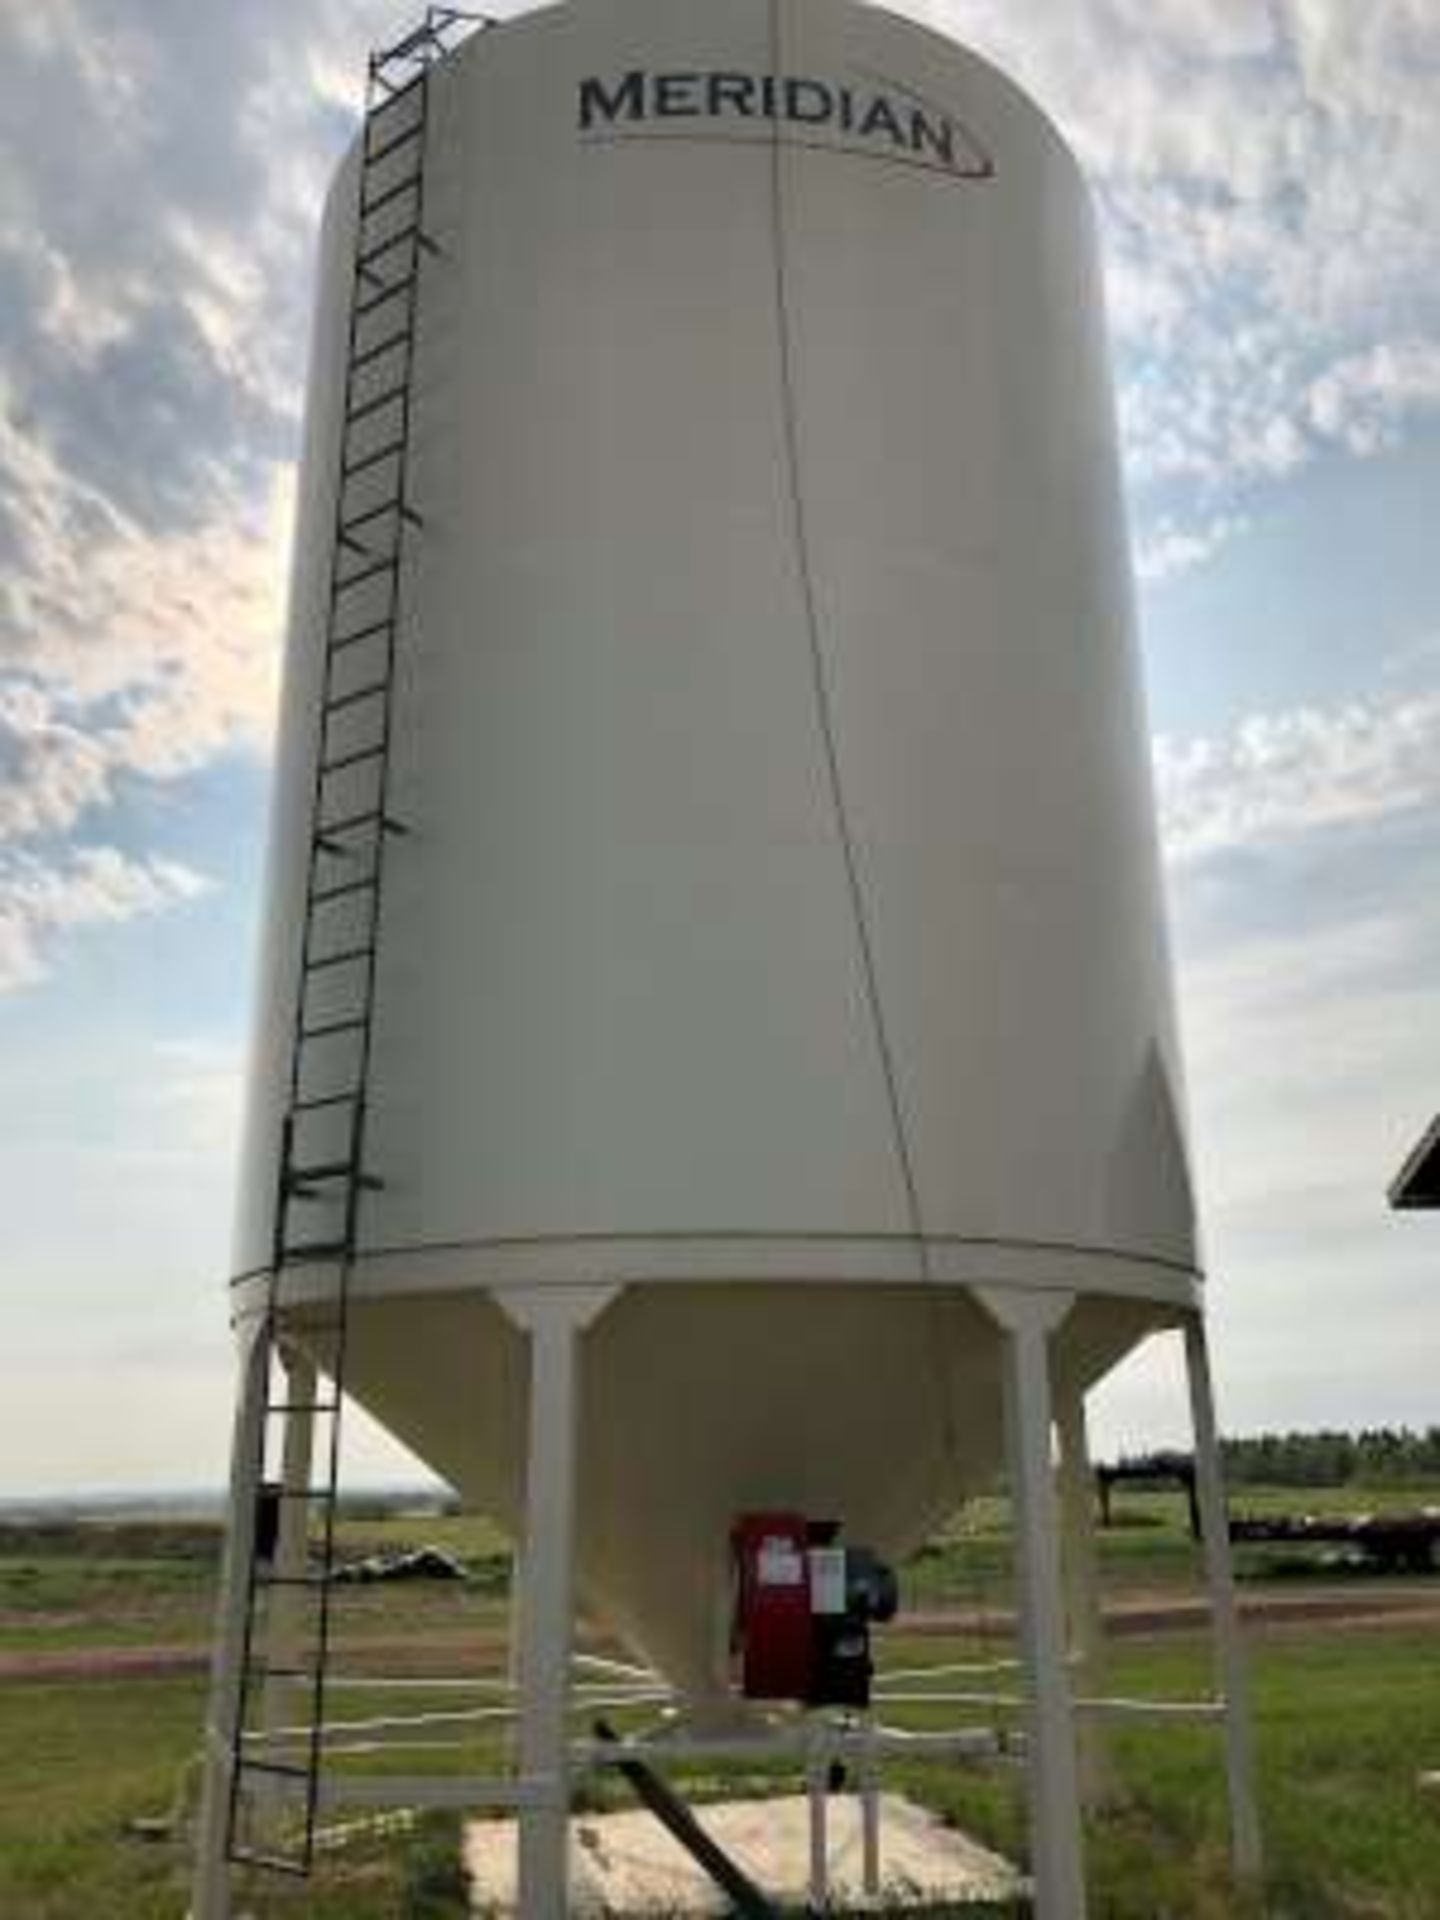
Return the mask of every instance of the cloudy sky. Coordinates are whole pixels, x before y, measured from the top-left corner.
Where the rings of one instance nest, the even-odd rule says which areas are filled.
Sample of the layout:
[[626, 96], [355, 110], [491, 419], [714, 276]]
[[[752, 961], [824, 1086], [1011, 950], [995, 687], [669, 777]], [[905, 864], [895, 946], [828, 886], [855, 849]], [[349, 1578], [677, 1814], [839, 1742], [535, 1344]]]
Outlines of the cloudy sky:
[[[1440, 1098], [1440, 14], [1429, 0], [916, 0], [901, 8], [990, 54], [1048, 105], [1090, 171], [1100, 202], [1213, 1296], [1222, 1411], [1229, 1427], [1439, 1420], [1440, 1222], [1386, 1216], [1382, 1188]], [[366, 47], [398, 24], [393, 0], [49, 0], [0, 10], [0, 1197], [0, 1493], [218, 1480], [230, 1404], [223, 1284], [316, 206], [350, 125]], [[1174, 1436], [1178, 1409], [1164, 1365], [1149, 1360], [1109, 1393], [1102, 1432], [1109, 1443]]]

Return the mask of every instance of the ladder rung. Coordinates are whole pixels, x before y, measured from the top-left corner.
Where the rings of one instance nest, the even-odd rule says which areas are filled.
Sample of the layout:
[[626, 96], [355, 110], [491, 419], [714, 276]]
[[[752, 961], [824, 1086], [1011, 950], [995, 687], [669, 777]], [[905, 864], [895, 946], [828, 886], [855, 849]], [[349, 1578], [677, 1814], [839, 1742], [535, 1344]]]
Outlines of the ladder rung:
[[419, 57], [425, 57], [425, 50], [433, 48], [443, 51], [443, 44], [429, 18], [425, 22], [388, 47], [376, 50], [370, 57], [370, 70], [378, 78], [385, 66], [400, 60], [412, 61]]
[[363, 846], [357, 847], [337, 837], [339, 833], [347, 829], [350, 823], [340, 822], [333, 828], [324, 827], [316, 829], [312, 836], [312, 847], [315, 852], [323, 853], [334, 859], [350, 859], [365, 851]]
[[274, 1496], [283, 1501], [298, 1501], [314, 1503], [329, 1503], [338, 1500], [337, 1490], [332, 1487], [312, 1487], [290, 1488], [279, 1487], [274, 1490]]
[[288, 1263], [316, 1259], [335, 1259], [350, 1256], [353, 1250], [350, 1242], [344, 1240], [332, 1242], [300, 1242], [281, 1249], [282, 1258]]
[[368, 942], [317, 958], [307, 957], [303, 964], [303, 971], [312, 974], [359, 961], [374, 959], [377, 950], [374, 942]]
[[410, 346], [413, 342], [413, 329], [407, 325], [355, 355], [349, 360], [349, 368], [352, 373], [356, 372], [400, 346]]
[[362, 701], [388, 692], [393, 684], [389, 678], [365, 684], [360, 688], [327, 699], [324, 705], [325, 713], [332, 714], [341, 711]]
[[[353, 516], [338, 526], [337, 537], [350, 551], [364, 555], [372, 554], [374, 550], [355, 537], [355, 529], [383, 519], [386, 515], [393, 515], [399, 520], [418, 527], [423, 525], [423, 517], [401, 497], [397, 496]], [[393, 553], [384, 557], [388, 560], [396, 557]], [[349, 584], [348, 580], [340, 584]]]
[[[310, 1871], [308, 1861], [303, 1857], [288, 1857], [242, 1846], [230, 1846], [225, 1857], [231, 1863], [301, 1879], [309, 1878]], [[257, 1763], [244, 1761], [245, 1766], [252, 1767]]]
[[[387, 99], [381, 104], [389, 104], [413, 85], [423, 81], [431, 59], [417, 54], [407, 54], [398, 47], [370, 55], [369, 76], [372, 87], [384, 90]], [[385, 71], [386, 67], [403, 61], [413, 67], [418, 63], [421, 69], [410, 81], [402, 82], [390, 78]], [[377, 108], [372, 110], [368, 117], [372, 117]]]
[[331, 637], [328, 646], [328, 653], [332, 656], [353, 645], [395, 629], [395, 619], [393, 613], [386, 616], [350, 633]]
[[332, 1399], [320, 1401], [275, 1402], [267, 1408], [267, 1413], [272, 1416], [283, 1414], [332, 1414], [338, 1411], [341, 1403], [337, 1400]]
[[249, 1758], [242, 1753], [238, 1763], [241, 1769], [279, 1777], [310, 1779], [311, 1769], [301, 1764]]
[[399, 556], [395, 554], [381, 558], [351, 574], [335, 578], [333, 591], [337, 595], [347, 591], [383, 574], [398, 572]]
[[358, 847], [346, 844], [335, 837], [371, 823], [378, 823], [379, 832], [402, 838], [408, 836], [410, 830], [406, 824], [393, 816], [377, 811], [351, 816], [316, 830], [312, 839], [315, 849], [336, 858], [352, 858], [362, 854], [368, 850], [363, 843]]
[[383, 1183], [378, 1176], [365, 1173], [359, 1169], [353, 1160], [321, 1163], [308, 1167], [297, 1167], [290, 1170], [286, 1178], [292, 1187], [307, 1185], [316, 1181], [337, 1179], [343, 1177], [353, 1177], [358, 1185], [364, 1186], [368, 1190], [381, 1190]]
[[377, 166], [407, 143], [423, 136], [426, 130], [426, 122], [418, 116], [414, 123], [403, 131], [392, 136], [378, 147], [371, 149], [367, 141], [363, 154], [363, 163], [366, 168]]
[[319, 771], [322, 777], [342, 771], [371, 759], [383, 758], [388, 751], [388, 739], [378, 744], [355, 750], [320, 764]]
[[354, 313], [356, 320], [363, 319], [400, 293], [404, 292], [416, 284], [416, 275], [412, 270], [394, 282], [386, 283], [381, 291], [375, 293], [355, 307]]
[[372, 874], [357, 879], [312, 892], [309, 897], [309, 905], [313, 907], [349, 895], [376, 887], [378, 883], [377, 876]]
[[407, 440], [401, 436], [345, 465], [341, 471], [342, 484], [387, 459], [401, 456], [406, 450]]
[[399, 515], [404, 511], [404, 501], [398, 493], [395, 497], [381, 502], [352, 515], [341, 522], [338, 529], [341, 535], [351, 534], [358, 528], [380, 519], [388, 514]]
[[[324, 824], [317, 828], [314, 836], [317, 843], [377, 822], [384, 828], [388, 823], [382, 810], [374, 807]], [[348, 854], [354, 852], [354, 848], [344, 848], [340, 850]], [[335, 851], [332, 847], [326, 851]]]
[[383, 407], [406, 398], [409, 390], [407, 382], [401, 382], [381, 394], [350, 408], [345, 415], [344, 424], [348, 427], [378, 411]]
[[[286, 1187], [286, 1196], [292, 1200], [321, 1200], [324, 1196], [315, 1192], [315, 1182], [320, 1181], [338, 1181], [341, 1173], [292, 1173]], [[377, 1173], [354, 1173], [353, 1180], [358, 1189], [369, 1194], [384, 1192], [384, 1182]]]
[[320, 1096], [304, 1097], [292, 1101], [290, 1111], [294, 1113], [306, 1113], [320, 1111], [344, 1105], [356, 1105], [363, 1099], [363, 1090], [358, 1087], [347, 1091]]
[[267, 1681], [272, 1680], [305, 1681], [318, 1682], [319, 1676], [318, 1669], [309, 1667], [277, 1666], [262, 1662], [251, 1662], [251, 1671], [259, 1678]]
[[361, 221], [369, 218], [408, 192], [418, 194], [423, 180], [423, 171], [418, 168], [413, 172], [372, 197], [362, 198], [359, 213]]
[[370, 270], [375, 261], [410, 239], [419, 239], [418, 226], [403, 228], [357, 253], [355, 264], [357, 272], [362, 276], [370, 277]]
[[310, 1167], [299, 1166], [288, 1169], [286, 1175], [287, 1185], [306, 1184], [314, 1181], [333, 1179], [344, 1175], [349, 1176], [357, 1171], [356, 1164], [353, 1160], [318, 1163]]
[[410, 94], [415, 89], [423, 85], [425, 77], [423, 72], [399, 87], [393, 87], [376, 69], [372, 69], [373, 77], [388, 90], [386, 98], [370, 108], [367, 117], [367, 125], [374, 125], [378, 119]]
[[340, 1033], [357, 1031], [369, 1025], [369, 1015], [349, 1016], [339, 1020], [324, 1022], [312, 1027], [301, 1027], [298, 1032], [298, 1040], [307, 1041], [333, 1036]]

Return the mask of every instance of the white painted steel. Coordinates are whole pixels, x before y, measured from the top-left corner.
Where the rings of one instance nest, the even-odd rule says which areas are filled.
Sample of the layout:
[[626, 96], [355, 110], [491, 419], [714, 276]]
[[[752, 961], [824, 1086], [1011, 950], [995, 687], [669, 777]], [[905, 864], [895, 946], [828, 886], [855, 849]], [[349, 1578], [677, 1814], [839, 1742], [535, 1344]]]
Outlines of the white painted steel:
[[1183, 1332], [1195, 1458], [1197, 1496], [1212, 1615], [1215, 1665], [1223, 1712], [1232, 1859], [1238, 1878], [1257, 1882], [1263, 1872], [1263, 1846], [1255, 1788], [1255, 1759], [1247, 1660], [1240, 1630], [1231, 1559], [1228, 1507], [1225, 1498], [1206, 1330], [1201, 1315], [1189, 1318]]
[[812, 1757], [808, 1769], [807, 1783], [809, 1860], [808, 1877], [808, 1898], [810, 1912], [823, 1912], [829, 1901], [829, 1848], [827, 1810], [828, 1784], [828, 1766]]
[[985, 1303], [1005, 1332], [1005, 1400], [1006, 1462], [1014, 1511], [1016, 1596], [1020, 1646], [1025, 1677], [1026, 1764], [1031, 1872], [1036, 1920], [1085, 1920], [1086, 1898], [1078, 1757], [1067, 1646], [1059, 1505], [1051, 1459], [1053, 1400], [1051, 1342], [1070, 1306], [1064, 1299], [1019, 1294], [1007, 1289], [985, 1294]]
[[526, 1530], [522, 1541], [525, 1576], [516, 1605], [516, 1667], [519, 1702], [517, 1759], [522, 1777], [542, 1793], [520, 1820], [518, 1874], [520, 1909], [528, 1920], [563, 1920], [568, 1901], [568, 1833], [571, 1796], [567, 1723], [575, 1615], [574, 1556], [576, 1529], [578, 1419], [582, 1405], [579, 1360], [584, 1329], [611, 1303], [611, 1290], [592, 1288], [531, 1290], [504, 1300], [505, 1309], [526, 1334], [530, 1350], [529, 1422], [525, 1495]]
[[[668, 1730], [652, 1741], [639, 1736], [625, 1739], [618, 1747], [613, 1743], [573, 1743], [571, 1752], [576, 1763], [597, 1769], [614, 1766], [631, 1757], [651, 1758], [660, 1764], [675, 1759], [771, 1760], [784, 1757], [808, 1758], [817, 1743], [814, 1728], [792, 1733], [779, 1726], [757, 1736], [745, 1738], [673, 1734]], [[991, 1758], [1007, 1750], [1005, 1741], [992, 1730], [970, 1727], [914, 1732], [875, 1725], [844, 1730], [827, 1726], [824, 1730], [824, 1751], [836, 1758], [850, 1758], [858, 1764], [868, 1751], [900, 1754], [916, 1748]]]
[[256, 1322], [242, 1323], [236, 1345], [237, 1379], [231, 1450], [231, 1505], [217, 1605], [208, 1717], [205, 1730], [200, 1812], [196, 1830], [191, 1913], [194, 1920], [229, 1920], [231, 1909], [227, 1843], [234, 1757], [242, 1710], [243, 1670], [250, 1567], [262, 1466], [265, 1372], [269, 1354]]
[[877, 1897], [882, 1887], [881, 1827], [880, 1812], [880, 1779], [873, 1721], [866, 1729], [871, 1737], [866, 1740], [861, 1767], [860, 1792], [862, 1832], [862, 1889], [868, 1897]]
[[[612, 1280], [627, 1290], [584, 1340], [577, 1571], [583, 1601], [682, 1687], [713, 1688], [727, 1602], [725, 1539], [735, 1511], [775, 1503], [845, 1517], [850, 1536], [900, 1554], [998, 1462], [1003, 1339], [960, 1285], [1063, 1286], [1080, 1294], [1056, 1347], [1056, 1369], [1088, 1382], [1196, 1294], [1194, 1232], [1092, 220], [1076, 166], [1039, 111], [982, 60], [907, 21], [836, 0], [590, 0], [538, 12], [475, 36], [435, 78], [426, 197], [442, 256], [425, 265], [412, 494], [426, 521], [406, 563], [392, 803], [413, 830], [388, 859], [368, 1156], [386, 1188], [364, 1199], [346, 1387], [442, 1473], [519, 1530], [528, 1390], [522, 1339], [483, 1289]], [[338, 433], [355, 156], [326, 211], [277, 782], [266, 958], [235, 1271], [266, 1266], [294, 986]], [[964, 179], [872, 135], [710, 112], [579, 128], [582, 80], [776, 70], [953, 120]]]
[[[1095, 1528], [1095, 1488], [1090, 1456], [1084, 1395], [1073, 1381], [1062, 1381], [1055, 1395], [1056, 1470], [1062, 1542], [1062, 1571], [1074, 1684], [1081, 1695], [1094, 1696], [1102, 1690], [1105, 1676], [1105, 1645]], [[1108, 1746], [1101, 1729], [1092, 1725], [1079, 1728], [1077, 1755], [1083, 1804], [1090, 1808], [1101, 1803], [1112, 1785]]]

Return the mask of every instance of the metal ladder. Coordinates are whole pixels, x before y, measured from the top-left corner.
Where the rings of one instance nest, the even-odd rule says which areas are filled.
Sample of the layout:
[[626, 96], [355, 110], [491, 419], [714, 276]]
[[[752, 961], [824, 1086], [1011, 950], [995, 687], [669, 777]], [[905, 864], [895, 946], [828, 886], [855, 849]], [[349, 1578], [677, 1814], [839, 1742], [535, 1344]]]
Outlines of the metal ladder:
[[[231, 1752], [225, 1854], [229, 1862], [304, 1877], [313, 1867], [320, 1805], [351, 1279], [363, 1198], [385, 1184], [367, 1165], [365, 1147], [382, 895], [388, 847], [408, 831], [390, 806], [391, 741], [402, 567], [410, 537], [424, 525], [409, 492], [417, 318], [424, 260], [441, 251], [425, 229], [425, 174], [432, 71], [485, 16], [433, 5], [413, 32], [370, 56], [361, 149], [333, 531], [290, 1076], [277, 1170], [273, 1246], [261, 1337], [265, 1347], [256, 1483], [262, 1491], [251, 1531], [243, 1652]], [[295, 1269], [310, 1269], [296, 1336], [329, 1385], [298, 1400], [281, 1383], [285, 1322], [298, 1306]], [[303, 1486], [285, 1486], [276, 1471], [295, 1433], [293, 1422], [306, 1423], [299, 1452], [310, 1461]], [[274, 1699], [273, 1682], [299, 1707], [280, 1731], [255, 1722]], [[303, 1523], [286, 1513], [301, 1502]]]

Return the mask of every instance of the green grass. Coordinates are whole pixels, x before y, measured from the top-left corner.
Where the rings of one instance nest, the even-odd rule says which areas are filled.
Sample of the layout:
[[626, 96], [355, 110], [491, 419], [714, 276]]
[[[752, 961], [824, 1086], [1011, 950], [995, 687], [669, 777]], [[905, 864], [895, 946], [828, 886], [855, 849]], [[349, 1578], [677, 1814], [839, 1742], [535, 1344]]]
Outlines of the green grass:
[[[89, 1645], [204, 1645], [209, 1638], [220, 1536], [214, 1526], [129, 1522], [111, 1525], [0, 1526], [0, 1650], [80, 1648]], [[508, 1586], [508, 1546], [499, 1531], [483, 1518], [461, 1515], [341, 1519], [338, 1539], [342, 1559], [398, 1550], [423, 1540], [457, 1554], [473, 1572], [473, 1586], [375, 1589], [347, 1593], [343, 1607], [358, 1631], [407, 1633], [473, 1618], [476, 1593], [500, 1602]], [[902, 1571], [907, 1608], [992, 1608], [1008, 1602], [1010, 1575], [1008, 1508], [1002, 1498], [978, 1500]], [[1190, 1585], [1197, 1576], [1197, 1553], [1185, 1530], [1185, 1507], [1180, 1494], [1119, 1490], [1115, 1500], [1121, 1523], [1100, 1536], [1101, 1583], [1109, 1596], [1168, 1592]], [[1393, 1510], [1440, 1502], [1440, 1488], [1241, 1489], [1234, 1498], [1235, 1510], [1250, 1513]], [[1323, 1563], [1312, 1551], [1241, 1547], [1236, 1562], [1242, 1581]]]
[[[1188, 1534], [1188, 1508], [1179, 1491], [1149, 1491], [1120, 1487], [1113, 1497], [1116, 1524], [1098, 1534], [1100, 1576], [1103, 1593], [1110, 1599], [1166, 1594], [1194, 1585], [1199, 1576], [1199, 1550]], [[1006, 1604], [1011, 1574], [1008, 1503], [1001, 1497], [977, 1499], [902, 1571], [906, 1607], [953, 1607], [965, 1610]], [[1409, 1487], [1309, 1489], [1241, 1488], [1232, 1495], [1231, 1508], [1237, 1515], [1334, 1514], [1406, 1511], [1440, 1503], [1440, 1487]], [[1243, 1584], [1298, 1572], [1334, 1573], [1323, 1550], [1240, 1545], [1234, 1550], [1237, 1575]], [[1366, 1581], [1383, 1578], [1366, 1572]]]
[[[1269, 1868], [1264, 1899], [1248, 1907], [1230, 1880], [1220, 1734], [1214, 1727], [1124, 1725], [1110, 1733], [1118, 1791], [1114, 1804], [1092, 1821], [1089, 1851], [1092, 1916], [1123, 1920], [1227, 1920], [1253, 1911], [1275, 1920], [1435, 1920], [1440, 1914], [1440, 1804], [1416, 1788], [1418, 1770], [1440, 1759], [1440, 1670], [1433, 1635], [1349, 1630], [1325, 1636], [1287, 1633], [1258, 1639], [1253, 1657], [1261, 1805]], [[978, 1836], [1013, 1854], [1023, 1846], [1023, 1814], [1017, 1782], [992, 1774], [957, 1773], [934, 1765], [897, 1775], [911, 1791]], [[1111, 1690], [1143, 1697], [1198, 1698], [1209, 1688], [1208, 1645], [1200, 1638], [1128, 1648], [1112, 1661]]]
[[166, 1851], [124, 1836], [128, 1819], [166, 1811], [183, 1764], [196, 1745], [204, 1697], [199, 1683], [45, 1685], [14, 1681], [5, 1687], [0, 1752], [0, 1911], [10, 1920], [66, 1920], [98, 1913], [121, 1920], [175, 1920], [178, 1911], [173, 1867]]
[[[196, 1748], [205, 1701], [199, 1682], [156, 1680], [58, 1685], [12, 1682], [5, 1690], [0, 1758], [0, 1916], [13, 1920], [179, 1920], [187, 1905], [188, 1863], [177, 1846], [135, 1836], [129, 1823], [168, 1815], [180, 1797], [193, 1804]], [[456, 1822], [420, 1821], [412, 1833], [355, 1847], [326, 1865], [314, 1884], [295, 1891], [261, 1887], [245, 1907], [261, 1915], [314, 1915], [319, 1920], [451, 1920], [460, 1913]]]
[[[1212, 1727], [1126, 1726], [1114, 1734], [1116, 1801], [1092, 1821], [1088, 1857], [1095, 1920], [1440, 1920], [1440, 1801], [1416, 1789], [1419, 1769], [1440, 1764], [1440, 1647], [1418, 1630], [1312, 1627], [1262, 1633], [1254, 1644], [1261, 1787], [1270, 1869], [1264, 1900], [1248, 1905], [1229, 1882], [1219, 1733]], [[0, 1712], [0, 1915], [5, 1920], [178, 1920], [185, 1909], [185, 1869], [175, 1850], [130, 1836], [129, 1821], [166, 1812], [198, 1743], [204, 1684], [193, 1678], [5, 1684]], [[100, 1538], [74, 1534], [0, 1540], [0, 1650], [203, 1644], [209, 1633], [215, 1535], [191, 1534], [183, 1544], [109, 1530]], [[268, 1891], [250, 1905], [260, 1920], [454, 1920], [461, 1911], [454, 1820], [427, 1819], [405, 1835], [346, 1848], [302, 1894]], [[473, 1662], [503, 1622], [503, 1602], [485, 1585], [352, 1590], [339, 1602], [343, 1643], [431, 1650], [453, 1669]], [[1006, 1605], [1008, 1554], [1003, 1503], [986, 1502], [906, 1571], [910, 1604]], [[1121, 1494], [1120, 1511], [1139, 1520], [1103, 1537], [1104, 1580], [1112, 1595], [1162, 1590], [1192, 1579], [1195, 1561], [1174, 1495]], [[1017, 1773], [908, 1762], [888, 1778], [1007, 1853], [1023, 1849], [1023, 1806]], [[1158, 1697], [1197, 1697], [1209, 1688], [1206, 1641], [1189, 1636], [1121, 1643], [1113, 1657], [1109, 1689]], [[346, 1553], [432, 1540], [481, 1565], [495, 1565], [504, 1544], [482, 1521], [448, 1518], [345, 1522]], [[1336, 1497], [1248, 1491], [1235, 1503], [1246, 1510], [1358, 1509], [1381, 1502], [1348, 1489]], [[891, 1665], [979, 1654], [979, 1641], [896, 1637], [885, 1644]], [[1435, 1498], [1408, 1490], [1386, 1497], [1402, 1507]], [[710, 1775], [707, 1793], [736, 1783]]]
[[[1089, 1860], [1095, 1920], [1235, 1920], [1250, 1911], [1278, 1920], [1433, 1920], [1440, 1915], [1440, 1808], [1415, 1788], [1417, 1769], [1440, 1756], [1440, 1676], [1433, 1639], [1418, 1633], [1351, 1631], [1324, 1636], [1277, 1634], [1256, 1645], [1255, 1674], [1263, 1811], [1271, 1869], [1266, 1900], [1248, 1909], [1228, 1881], [1219, 1734], [1212, 1728], [1129, 1727], [1113, 1736], [1120, 1797], [1092, 1823]], [[124, 1684], [12, 1684], [5, 1692], [5, 1738], [0, 1744], [0, 1911], [10, 1920], [162, 1920], [183, 1912], [183, 1870], [169, 1849], [126, 1836], [127, 1820], [166, 1811], [196, 1738], [203, 1703], [198, 1683], [159, 1680]], [[401, 1839], [366, 1845], [329, 1864], [302, 1900], [271, 1892], [257, 1912], [374, 1918], [456, 1915], [453, 1826], [441, 1820]], [[912, 1763], [891, 1766], [889, 1780], [1003, 1850], [1018, 1852], [1024, 1835], [1019, 1783], [1015, 1774]], [[1147, 1696], [1194, 1697], [1207, 1686], [1206, 1648], [1189, 1639], [1128, 1648], [1114, 1661], [1113, 1686]], [[929, 1643], [899, 1644], [896, 1655], [909, 1659]]]
[[[97, 1647], [207, 1648], [211, 1636], [220, 1539], [218, 1527], [179, 1528], [180, 1544], [167, 1540], [165, 1528], [146, 1523], [96, 1528], [70, 1523], [53, 1528], [0, 1526], [0, 1653], [77, 1651]], [[508, 1560], [498, 1536], [484, 1521], [425, 1520], [418, 1536], [461, 1554], [473, 1576], [466, 1586], [431, 1583], [342, 1589], [336, 1606], [346, 1632], [359, 1636], [394, 1638], [453, 1630], [459, 1634], [504, 1616], [500, 1600], [508, 1586]], [[344, 1560], [415, 1544], [418, 1523], [345, 1521], [340, 1528], [339, 1557]]]

